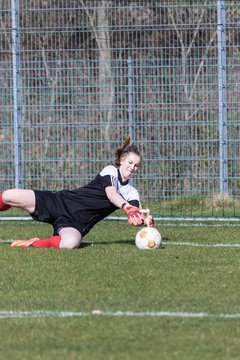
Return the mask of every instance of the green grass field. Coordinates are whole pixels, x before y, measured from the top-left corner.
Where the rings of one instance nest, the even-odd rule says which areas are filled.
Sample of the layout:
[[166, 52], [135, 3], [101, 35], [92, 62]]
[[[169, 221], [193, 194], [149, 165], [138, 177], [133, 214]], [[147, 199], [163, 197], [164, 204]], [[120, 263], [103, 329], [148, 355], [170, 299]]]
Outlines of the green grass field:
[[[162, 234], [163, 244], [160, 249], [153, 251], [138, 250], [134, 244], [134, 238], [138, 229], [130, 226], [124, 221], [105, 221], [99, 224], [85, 237], [82, 248], [75, 250], [35, 249], [11, 249], [8, 242], [12, 239], [36, 236], [45, 237], [51, 235], [51, 226], [30, 221], [8, 222], [1, 221], [0, 226], [1, 275], [0, 340], [0, 360], [66, 359], [103, 360], [167, 359], [200, 359], [239, 359], [240, 349], [240, 291], [239, 287], [240, 271], [240, 244], [238, 224], [193, 224], [189, 226], [181, 226], [176, 223], [157, 223], [156, 227]], [[102, 315], [93, 315], [92, 310], [101, 310]]]

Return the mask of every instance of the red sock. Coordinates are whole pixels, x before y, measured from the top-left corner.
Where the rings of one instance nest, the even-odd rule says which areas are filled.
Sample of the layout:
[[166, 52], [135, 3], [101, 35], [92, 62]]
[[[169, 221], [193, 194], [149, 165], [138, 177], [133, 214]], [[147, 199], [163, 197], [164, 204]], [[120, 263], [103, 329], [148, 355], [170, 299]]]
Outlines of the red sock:
[[6, 204], [3, 200], [2, 197], [2, 193], [0, 193], [0, 211], [4, 211], [8, 210], [11, 206]]
[[46, 248], [59, 248], [60, 246], [61, 237], [59, 236], [53, 236], [47, 239], [44, 239], [36, 240], [31, 244], [33, 247]]

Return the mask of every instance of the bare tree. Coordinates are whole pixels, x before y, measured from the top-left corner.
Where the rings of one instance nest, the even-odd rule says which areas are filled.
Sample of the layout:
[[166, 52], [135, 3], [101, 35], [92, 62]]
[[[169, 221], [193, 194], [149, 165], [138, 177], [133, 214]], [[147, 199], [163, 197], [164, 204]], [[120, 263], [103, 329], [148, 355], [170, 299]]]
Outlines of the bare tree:
[[108, 151], [111, 151], [110, 142], [108, 141], [110, 138], [111, 123], [113, 115], [114, 91], [114, 83], [112, 73], [112, 56], [110, 40], [110, 33], [108, 15], [108, 8], [111, 2], [107, 0], [99, 0], [96, 4], [96, 8], [90, 12], [87, 6], [86, 1], [81, 0], [82, 5], [86, 12], [88, 17], [92, 32], [94, 34], [97, 46], [98, 56], [99, 84], [99, 92], [100, 118], [101, 124], [105, 124], [105, 127], [103, 131], [104, 140], [107, 141]]

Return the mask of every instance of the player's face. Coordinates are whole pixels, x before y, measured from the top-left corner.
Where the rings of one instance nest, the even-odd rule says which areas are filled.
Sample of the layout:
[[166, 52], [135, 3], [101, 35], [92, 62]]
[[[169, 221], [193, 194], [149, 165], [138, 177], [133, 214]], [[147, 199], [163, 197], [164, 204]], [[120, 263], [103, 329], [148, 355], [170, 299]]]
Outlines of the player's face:
[[123, 181], [127, 181], [128, 180], [135, 174], [138, 169], [140, 165], [141, 159], [137, 154], [133, 153], [129, 153], [122, 157], [121, 161], [120, 162], [120, 168], [119, 168], [122, 178]]

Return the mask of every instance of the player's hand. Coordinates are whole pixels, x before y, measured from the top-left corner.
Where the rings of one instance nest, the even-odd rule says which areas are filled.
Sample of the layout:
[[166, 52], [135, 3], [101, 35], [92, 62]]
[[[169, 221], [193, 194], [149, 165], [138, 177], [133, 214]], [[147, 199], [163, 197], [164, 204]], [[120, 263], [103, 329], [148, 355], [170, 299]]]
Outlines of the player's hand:
[[139, 208], [131, 205], [125, 204], [122, 208], [125, 212], [128, 218], [128, 219], [129, 224], [136, 226], [143, 225], [144, 221], [146, 217], [141, 211]]

